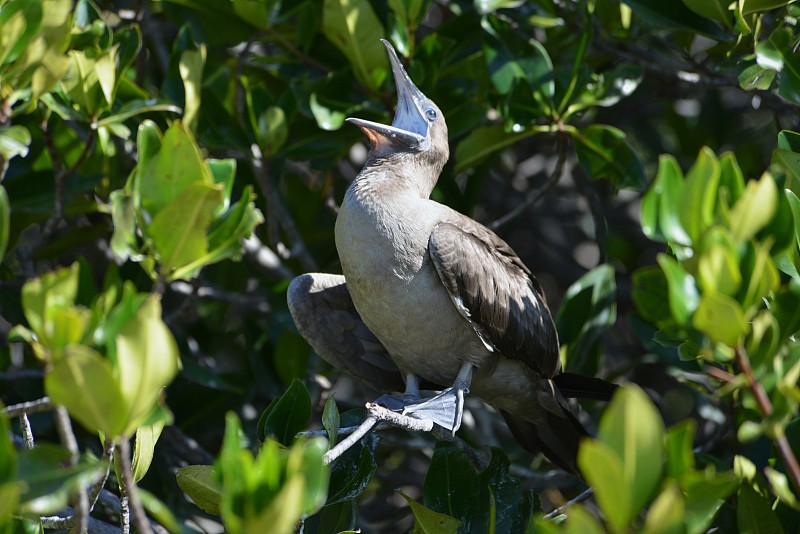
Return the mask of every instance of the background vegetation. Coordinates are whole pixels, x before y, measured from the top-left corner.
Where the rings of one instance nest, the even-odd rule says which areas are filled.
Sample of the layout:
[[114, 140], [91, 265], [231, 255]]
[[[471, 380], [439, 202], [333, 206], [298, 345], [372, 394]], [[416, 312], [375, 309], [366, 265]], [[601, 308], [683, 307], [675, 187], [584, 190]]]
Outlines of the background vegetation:
[[[0, 427], [0, 531], [9, 532], [75, 528], [99, 532], [133, 529], [178, 532], [343, 532], [523, 532], [527, 531], [792, 532], [800, 525], [800, 426], [798, 419], [800, 360], [800, 199], [800, 65], [797, 5], [783, 0], [568, 0], [564, 1], [324, 0], [0, 0], [0, 337]], [[395, 95], [380, 37], [392, 40], [418, 86], [441, 107], [448, 121], [452, 155], [433, 197], [496, 229], [536, 273], [557, 316], [565, 368], [626, 384], [608, 406], [584, 404], [582, 417], [597, 436], [580, 449], [585, 483], [521, 452], [495, 415], [473, 399], [457, 441], [437, 443], [428, 435], [389, 429], [371, 434], [328, 468], [321, 457], [343, 428], [357, 424], [371, 392], [322, 362], [298, 335], [286, 310], [285, 291], [291, 276], [308, 271], [338, 272], [333, 230], [338, 202], [366, 156], [360, 131], [342, 123], [348, 115], [390, 122]]]

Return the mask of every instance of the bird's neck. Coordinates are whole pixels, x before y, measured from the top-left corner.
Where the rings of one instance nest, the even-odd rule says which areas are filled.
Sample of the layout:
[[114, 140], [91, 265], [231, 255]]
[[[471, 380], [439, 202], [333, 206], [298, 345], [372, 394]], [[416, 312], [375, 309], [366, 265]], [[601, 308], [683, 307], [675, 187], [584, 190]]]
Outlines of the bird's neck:
[[377, 157], [371, 154], [362, 170], [356, 178], [352, 187], [364, 194], [376, 194], [388, 199], [396, 195], [404, 195], [411, 193], [424, 199], [428, 199], [438, 179], [441, 168], [422, 161], [418, 158], [399, 153], [388, 157]]

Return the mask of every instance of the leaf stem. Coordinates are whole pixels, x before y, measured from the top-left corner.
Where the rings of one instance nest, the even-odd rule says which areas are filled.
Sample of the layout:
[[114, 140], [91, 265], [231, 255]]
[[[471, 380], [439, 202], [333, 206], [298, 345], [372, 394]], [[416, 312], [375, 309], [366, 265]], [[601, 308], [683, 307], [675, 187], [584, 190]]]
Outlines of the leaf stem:
[[[773, 412], [773, 407], [770, 400], [763, 387], [756, 378], [750, 365], [749, 359], [746, 352], [743, 347], [739, 346], [735, 351], [736, 361], [746, 378], [760, 411], [764, 417], [769, 417]], [[775, 438], [777, 446], [789, 473], [790, 479], [796, 490], [800, 490], [800, 466], [786, 437], [783, 433]]]

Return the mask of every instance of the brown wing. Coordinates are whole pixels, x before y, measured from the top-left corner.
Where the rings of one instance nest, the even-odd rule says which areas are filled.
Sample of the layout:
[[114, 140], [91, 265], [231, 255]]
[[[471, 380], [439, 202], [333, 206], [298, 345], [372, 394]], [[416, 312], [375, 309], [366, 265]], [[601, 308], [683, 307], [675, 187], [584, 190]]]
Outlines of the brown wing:
[[287, 292], [289, 310], [300, 333], [318, 354], [331, 365], [348, 373], [369, 384], [379, 392], [402, 391], [404, 386], [401, 374], [385, 348], [366, 326], [358, 315], [346, 286], [344, 277], [340, 275], [314, 273], [299, 276], [292, 281]]
[[522, 361], [547, 378], [554, 376], [560, 368], [557, 332], [539, 284], [508, 244], [488, 229], [470, 219], [465, 218], [450, 223], [442, 223], [435, 227], [429, 239], [428, 247], [431, 259], [454, 304], [466, 319], [470, 321], [478, 334], [487, 345], [495, 348], [506, 357]]

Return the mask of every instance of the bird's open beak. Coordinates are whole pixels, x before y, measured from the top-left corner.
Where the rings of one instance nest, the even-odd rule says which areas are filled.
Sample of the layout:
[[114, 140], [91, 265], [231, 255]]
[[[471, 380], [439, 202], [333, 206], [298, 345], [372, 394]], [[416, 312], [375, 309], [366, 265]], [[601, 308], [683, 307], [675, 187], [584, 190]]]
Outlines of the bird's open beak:
[[346, 118], [347, 121], [361, 128], [367, 136], [373, 149], [386, 144], [399, 148], [415, 150], [424, 150], [430, 143], [430, 124], [425, 115], [426, 97], [414, 84], [407, 74], [391, 44], [386, 39], [381, 39], [387, 50], [396, 84], [398, 103], [394, 119], [391, 126], [381, 124], [366, 120], [355, 118]]

